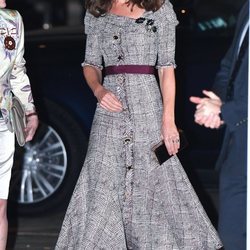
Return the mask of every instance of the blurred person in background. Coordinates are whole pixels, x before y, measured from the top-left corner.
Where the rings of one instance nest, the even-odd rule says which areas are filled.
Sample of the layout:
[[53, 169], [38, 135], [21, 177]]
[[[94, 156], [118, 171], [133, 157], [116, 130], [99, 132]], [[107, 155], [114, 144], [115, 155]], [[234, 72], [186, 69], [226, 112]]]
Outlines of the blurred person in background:
[[221, 68], [217, 75], [212, 91], [203, 91], [206, 97], [202, 98], [198, 97], [191, 97], [190, 100], [197, 105], [195, 115], [195, 122], [209, 128], [216, 129], [224, 125], [225, 129], [224, 139], [220, 155], [218, 159], [216, 168], [220, 171], [219, 196], [219, 216], [218, 231], [226, 250], [246, 250], [246, 203], [247, 181], [247, 135], [248, 77], [248, 56], [249, 34], [249, 3], [247, 0], [243, 6], [238, 18], [235, 36], [231, 46], [221, 63]]
[[15, 146], [15, 138], [14, 133], [11, 133], [8, 128], [11, 126], [11, 119], [10, 114], [12, 94], [18, 97], [25, 108], [27, 120], [26, 130], [26, 141], [30, 141], [33, 137], [38, 125], [38, 119], [33, 102], [29, 80], [26, 74], [25, 67], [25, 61], [23, 57], [24, 51], [24, 31], [22, 19], [19, 13], [14, 10], [5, 9], [6, 5], [5, 0], [0, 0], [0, 250], [6, 249], [8, 225], [7, 216], [7, 202], [9, 190], [9, 186]]

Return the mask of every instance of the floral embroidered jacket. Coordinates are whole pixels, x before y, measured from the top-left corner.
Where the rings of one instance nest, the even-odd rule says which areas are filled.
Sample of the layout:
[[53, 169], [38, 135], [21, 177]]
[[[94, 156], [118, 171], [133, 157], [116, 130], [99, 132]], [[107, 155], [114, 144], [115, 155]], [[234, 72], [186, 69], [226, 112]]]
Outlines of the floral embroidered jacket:
[[24, 53], [24, 29], [21, 15], [17, 11], [13, 10], [5, 9], [0, 9], [0, 107], [2, 115], [7, 125], [9, 124], [10, 120], [10, 115], [9, 111], [11, 107], [11, 98], [12, 94], [16, 95], [20, 100], [24, 106], [26, 111], [34, 111], [35, 109], [33, 101], [29, 79], [26, 74], [25, 61], [23, 57]]

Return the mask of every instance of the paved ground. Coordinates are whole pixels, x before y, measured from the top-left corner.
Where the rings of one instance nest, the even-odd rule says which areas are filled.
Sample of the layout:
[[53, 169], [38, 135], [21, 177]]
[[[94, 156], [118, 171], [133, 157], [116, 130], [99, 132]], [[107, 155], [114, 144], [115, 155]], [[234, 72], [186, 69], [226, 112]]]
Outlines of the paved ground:
[[29, 217], [9, 218], [9, 233], [7, 250], [49, 250], [54, 248], [62, 221], [63, 219], [64, 213], [55, 214], [51, 215], [35, 217]]
[[[64, 212], [55, 214], [43, 215], [36, 217], [16, 217], [11, 215], [9, 219], [9, 234], [7, 250], [50, 250], [54, 248], [60, 228], [63, 218]], [[217, 200], [218, 198], [216, 190], [209, 190], [209, 192], [200, 193], [200, 196], [202, 196], [202, 201], [206, 209], [209, 216], [212, 220], [215, 225], [216, 221]]]

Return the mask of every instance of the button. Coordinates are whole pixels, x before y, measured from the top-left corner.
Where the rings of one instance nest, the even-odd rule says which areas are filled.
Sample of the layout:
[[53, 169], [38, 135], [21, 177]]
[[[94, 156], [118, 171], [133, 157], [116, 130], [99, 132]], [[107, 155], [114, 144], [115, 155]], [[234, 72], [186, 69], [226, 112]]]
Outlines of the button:
[[[132, 165], [131, 165], [127, 167], [129, 171], [130, 170], [132, 169]], [[131, 184], [132, 184], [132, 183], [131, 182]]]
[[128, 143], [132, 140], [129, 138], [125, 138], [124, 141], [126, 143]]
[[146, 24], [147, 25], [153, 25], [154, 24], [154, 20], [153, 19], [149, 19]]
[[119, 36], [115, 35], [114, 34], [113, 39], [117, 40], [119, 38], [117, 37]]
[[123, 58], [122, 54], [121, 56], [120, 54], [118, 57], [118, 60], [122, 60]]
[[143, 23], [146, 19], [142, 17], [139, 18], [134, 21], [138, 24], [139, 24]]
[[122, 75], [121, 75], [117, 77], [117, 82], [120, 84], [124, 83], [125, 79]]
[[152, 29], [153, 32], [156, 32], [157, 31], [157, 27], [155, 26], [153, 26]]

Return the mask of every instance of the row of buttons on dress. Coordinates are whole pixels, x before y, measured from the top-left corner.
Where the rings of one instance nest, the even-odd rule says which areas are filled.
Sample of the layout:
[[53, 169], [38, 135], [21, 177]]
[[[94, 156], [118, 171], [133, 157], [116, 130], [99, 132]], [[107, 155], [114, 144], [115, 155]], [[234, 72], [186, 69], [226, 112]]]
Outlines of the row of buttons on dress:
[[[134, 174], [132, 165], [133, 161], [133, 141], [132, 137], [133, 135], [132, 124], [130, 115], [128, 107], [127, 98], [126, 87], [125, 89], [126, 78], [124, 74], [120, 74], [115, 76], [117, 85], [116, 89], [117, 93], [123, 105], [124, 109], [122, 113], [123, 116], [122, 127], [121, 129], [123, 134], [123, 143], [124, 157], [126, 169], [125, 186], [124, 194], [123, 215], [124, 223], [126, 232], [131, 230], [130, 225], [132, 219], [132, 200], [133, 184]], [[112, 42], [115, 55], [117, 59], [116, 65], [124, 64], [124, 55], [122, 47], [122, 43], [121, 38], [122, 30], [116, 34], [113, 35], [113, 42]]]
[[[131, 138], [130, 137], [126, 137], [124, 140], [124, 144], [127, 145], [129, 145], [131, 142]], [[132, 169], [132, 164], [128, 164], [130, 165], [127, 165], [127, 169], [130, 170]]]
[[[121, 45], [121, 38], [120, 40], [118, 35], [114, 35], [113, 38], [115, 42], [114, 44], [116, 47], [118, 44], [120, 48]], [[120, 52], [117, 58], [119, 62], [120, 61], [124, 59], [124, 56], [121, 50], [120, 51]]]
[[[113, 37], [114, 42], [113, 43], [114, 48], [117, 53], [117, 55], [118, 63], [119, 63], [124, 60], [124, 54], [122, 50], [121, 43], [121, 34], [117, 35], [118, 34], [114, 34]], [[125, 76], [121, 74], [116, 77], [117, 84], [118, 84], [117, 88], [117, 92], [118, 92], [120, 97], [126, 98], [126, 95], [124, 91]], [[131, 149], [132, 145], [131, 146], [132, 141], [131, 137], [125, 135], [124, 144], [126, 148], [127, 154], [131, 153]], [[126, 165], [127, 170], [132, 170], [132, 166], [131, 159], [127, 160], [127, 167]], [[128, 111], [128, 107], [127, 109], [125, 102], [123, 111], [125, 112]], [[127, 158], [131, 158], [133, 156], [131, 156]], [[126, 124], [127, 124], [130, 122], [128, 121]], [[129, 115], [128, 113], [127, 115]], [[128, 196], [127, 194], [126, 196]]]

